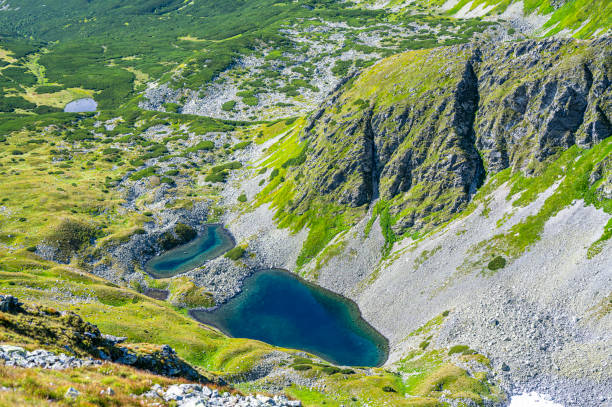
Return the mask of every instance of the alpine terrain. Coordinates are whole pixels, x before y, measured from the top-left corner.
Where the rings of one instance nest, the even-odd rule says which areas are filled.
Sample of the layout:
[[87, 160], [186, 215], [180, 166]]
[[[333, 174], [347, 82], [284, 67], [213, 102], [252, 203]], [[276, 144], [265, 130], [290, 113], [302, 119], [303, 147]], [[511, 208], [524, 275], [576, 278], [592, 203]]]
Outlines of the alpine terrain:
[[0, 0], [0, 406], [352, 406], [367, 407], [425, 406], [612, 407], [612, 1], [597, 0]]

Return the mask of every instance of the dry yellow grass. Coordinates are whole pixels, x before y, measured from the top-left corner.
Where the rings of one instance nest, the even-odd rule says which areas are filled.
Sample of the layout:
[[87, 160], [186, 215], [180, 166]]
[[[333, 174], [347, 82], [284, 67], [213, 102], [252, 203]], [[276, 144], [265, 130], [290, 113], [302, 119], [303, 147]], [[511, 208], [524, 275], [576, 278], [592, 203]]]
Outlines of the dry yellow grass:
[[[99, 366], [58, 371], [42, 369], [29, 369], [0, 366], [0, 385], [12, 390], [0, 391], [0, 406], [45, 406], [51, 404], [58, 406], [144, 406], [151, 405], [160, 400], [150, 400], [134, 397], [148, 391], [153, 384], [167, 386], [177, 383], [188, 383], [180, 379], [171, 379], [151, 374], [125, 366], [109, 363]], [[81, 394], [75, 400], [65, 397], [66, 391], [71, 387], [75, 389]], [[114, 395], [100, 394], [109, 387], [113, 390]]]
[[0, 48], [0, 59], [10, 63], [14, 63], [18, 60], [11, 56], [13, 53], [10, 51]]
[[82, 98], [93, 97], [95, 93], [94, 91], [78, 88], [71, 88], [52, 93], [37, 93], [34, 87], [27, 89], [25, 93], [21, 93], [18, 95], [31, 102], [36, 104], [41, 107], [41, 105], [62, 108], [68, 103], [76, 99]]

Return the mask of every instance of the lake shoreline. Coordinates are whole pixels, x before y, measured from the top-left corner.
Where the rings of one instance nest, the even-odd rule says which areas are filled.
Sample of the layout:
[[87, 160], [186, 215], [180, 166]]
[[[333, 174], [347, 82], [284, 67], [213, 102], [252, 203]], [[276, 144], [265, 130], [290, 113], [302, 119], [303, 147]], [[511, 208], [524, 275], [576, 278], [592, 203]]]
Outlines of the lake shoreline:
[[[252, 273], [243, 280], [241, 289], [237, 294], [223, 302], [212, 307], [206, 308], [202, 307], [190, 309], [187, 314], [198, 322], [211, 327], [229, 337], [233, 338], [237, 337], [241, 338], [246, 336], [234, 336], [224, 327], [211, 320], [198, 317], [198, 314], [212, 314], [242, 294], [244, 294], [244, 286], [249, 284], [249, 279], [254, 279], [260, 272], [274, 272], [279, 273], [294, 280], [303, 285], [337, 302], [345, 305], [351, 320], [358, 327], [365, 332], [373, 334], [371, 339], [376, 339], [376, 346], [384, 357], [373, 367], [382, 367], [387, 361], [389, 356], [390, 350], [389, 340], [380, 332], [369, 323], [363, 316], [356, 302], [351, 299], [304, 279], [298, 275], [285, 269], [277, 268], [265, 268], [261, 269], [252, 270]], [[330, 363], [338, 364], [330, 361], [328, 357], [309, 350], [305, 350], [298, 347], [297, 349], [310, 353]], [[262, 342], [269, 343], [274, 346], [278, 346], [287, 348], [291, 348], [290, 346], [278, 345], [262, 340]], [[261, 340], [262, 339], [250, 338], [251, 339]]]
[[[190, 272], [203, 266], [208, 262], [221, 256], [236, 246], [236, 242], [231, 232], [220, 223], [205, 224], [202, 233], [185, 243], [168, 250], [161, 252], [147, 261], [144, 265], [145, 272], [152, 278], [157, 279], [171, 278], [183, 274]], [[185, 250], [192, 250], [192, 255], [175, 266], [176, 270], [167, 272], [160, 271], [154, 269], [155, 266], [166, 261], [179, 253], [186, 254]], [[207, 247], [202, 251], [197, 245], [207, 243], [202, 239], [211, 239], [210, 234], [213, 234], [212, 241], [218, 241]]]

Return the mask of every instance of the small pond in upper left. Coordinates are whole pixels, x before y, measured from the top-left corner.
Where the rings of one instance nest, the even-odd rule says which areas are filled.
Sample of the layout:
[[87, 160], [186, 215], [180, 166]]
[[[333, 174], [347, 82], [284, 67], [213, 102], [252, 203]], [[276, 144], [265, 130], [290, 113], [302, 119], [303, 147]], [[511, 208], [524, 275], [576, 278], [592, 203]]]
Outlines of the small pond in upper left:
[[220, 225], [206, 225], [203, 233], [190, 242], [167, 251], [147, 262], [145, 266], [146, 271], [154, 278], [168, 278], [194, 269], [202, 265], [207, 261], [217, 257], [234, 247], [234, 241], [230, 233]]
[[71, 102], [66, 105], [63, 112], [79, 113], [80, 112], [93, 112], [97, 110], [97, 103], [94, 99], [90, 98], [81, 98], [83, 99], [78, 99]]

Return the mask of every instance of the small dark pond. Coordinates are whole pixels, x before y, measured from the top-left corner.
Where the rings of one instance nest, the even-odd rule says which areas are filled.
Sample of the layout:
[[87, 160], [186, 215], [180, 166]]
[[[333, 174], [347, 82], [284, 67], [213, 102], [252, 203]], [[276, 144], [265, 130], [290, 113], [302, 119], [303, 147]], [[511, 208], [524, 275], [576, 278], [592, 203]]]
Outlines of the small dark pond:
[[165, 300], [167, 299], [169, 295], [169, 291], [167, 290], [152, 288], [147, 288], [141, 293], [144, 294], [144, 295], [154, 299], [161, 300]]
[[216, 327], [229, 336], [256, 339], [278, 346], [303, 350], [317, 355], [335, 364], [357, 366], [378, 366], [385, 362], [388, 356], [388, 341], [363, 319], [356, 304], [344, 297], [305, 281], [290, 273], [282, 270], [273, 269], [258, 272], [246, 279], [241, 293], [213, 311], [193, 310], [189, 313], [197, 320]]
[[202, 234], [190, 242], [165, 252], [146, 263], [145, 268], [148, 273], [155, 278], [168, 278], [189, 271], [202, 265], [207, 261], [217, 257], [234, 247], [234, 241], [229, 232], [220, 225], [207, 225]]

